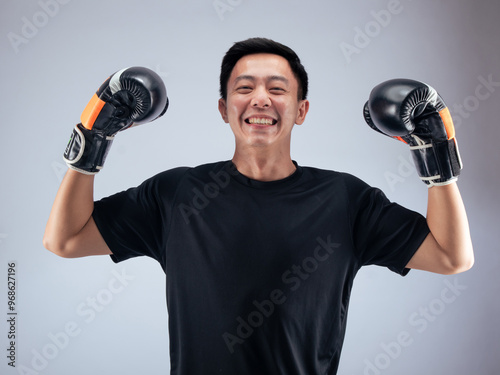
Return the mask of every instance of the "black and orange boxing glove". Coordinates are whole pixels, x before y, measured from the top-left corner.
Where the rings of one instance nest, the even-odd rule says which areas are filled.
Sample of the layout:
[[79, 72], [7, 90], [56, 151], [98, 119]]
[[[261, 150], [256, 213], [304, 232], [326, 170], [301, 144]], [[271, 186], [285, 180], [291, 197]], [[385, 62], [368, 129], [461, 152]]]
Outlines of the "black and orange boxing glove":
[[449, 184], [457, 180], [462, 168], [462, 163], [455, 137], [454, 125], [449, 111], [444, 102], [434, 88], [422, 82], [406, 79], [393, 79], [377, 85], [371, 92], [369, 98], [364, 107], [364, 118], [368, 125], [374, 130], [404, 142], [408, 144], [419, 176], [429, 187]]
[[63, 157], [68, 167], [85, 174], [95, 174], [101, 170], [116, 133], [132, 126], [143, 124], [154, 120], [162, 116], [168, 108], [168, 99], [164, 83], [156, 73], [144, 67], [129, 67], [116, 72], [107, 79], [89, 101], [80, 118], [81, 122], [75, 126], [64, 153]]

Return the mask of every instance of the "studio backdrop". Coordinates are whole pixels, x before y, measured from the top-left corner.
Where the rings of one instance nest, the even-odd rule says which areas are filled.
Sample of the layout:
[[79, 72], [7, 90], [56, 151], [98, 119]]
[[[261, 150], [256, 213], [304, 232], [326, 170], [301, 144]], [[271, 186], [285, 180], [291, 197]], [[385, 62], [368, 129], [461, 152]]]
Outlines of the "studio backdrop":
[[374, 132], [365, 124], [361, 110], [373, 86], [391, 78], [411, 78], [434, 86], [451, 109], [464, 167], [458, 183], [467, 209], [476, 256], [475, 266], [468, 272], [448, 277], [415, 270], [403, 278], [381, 267], [369, 266], [359, 272], [353, 289], [339, 374], [380, 375], [418, 374], [491, 375], [500, 372], [500, 280], [499, 191], [500, 87], [500, 2], [493, 0], [368, 0], [364, 1], [274, 0], [109, 0], [3, 0], [0, 6], [1, 93], [0, 288], [0, 374], [24, 374], [77, 375], [90, 374], [167, 374], [169, 370], [169, 344], [165, 295], [165, 275], [157, 262], [144, 257], [114, 264], [107, 255], [65, 260], [43, 249], [43, 233], [57, 189], [67, 169], [62, 156], [72, 130], [87, 102], [106, 77], [127, 66], [147, 66], [164, 80], [171, 104], [166, 114], [157, 121], [118, 134], [103, 170], [95, 177], [95, 200], [126, 189], [165, 169], [231, 159], [235, 142], [229, 126], [223, 122], [217, 109], [219, 68], [223, 55], [234, 42], [256, 36], [270, 38], [290, 46], [299, 54], [310, 78], [310, 111], [304, 124], [293, 129], [292, 156], [300, 165], [348, 172], [383, 190], [390, 199], [425, 215], [428, 189], [418, 178], [406, 146]]

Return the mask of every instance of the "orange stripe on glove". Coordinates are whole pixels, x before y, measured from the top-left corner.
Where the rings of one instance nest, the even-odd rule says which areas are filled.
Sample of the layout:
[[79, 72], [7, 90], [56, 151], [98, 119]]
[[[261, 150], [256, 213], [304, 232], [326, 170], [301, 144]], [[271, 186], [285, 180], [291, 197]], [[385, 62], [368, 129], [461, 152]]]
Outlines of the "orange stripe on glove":
[[82, 113], [80, 118], [82, 124], [86, 129], [91, 130], [98, 116], [102, 109], [105, 104], [105, 102], [100, 99], [96, 94], [94, 94]]

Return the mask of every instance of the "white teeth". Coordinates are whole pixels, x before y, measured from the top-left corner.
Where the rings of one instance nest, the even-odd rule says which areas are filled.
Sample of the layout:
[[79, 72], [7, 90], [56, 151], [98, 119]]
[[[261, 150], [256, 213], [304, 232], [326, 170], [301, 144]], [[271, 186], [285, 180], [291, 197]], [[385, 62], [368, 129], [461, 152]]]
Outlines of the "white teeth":
[[273, 120], [272, 119], [264, 118], [250, 118], [249, 121], [250, 124], [258, 124], [267, 125], [271, 125], [273, 124]]

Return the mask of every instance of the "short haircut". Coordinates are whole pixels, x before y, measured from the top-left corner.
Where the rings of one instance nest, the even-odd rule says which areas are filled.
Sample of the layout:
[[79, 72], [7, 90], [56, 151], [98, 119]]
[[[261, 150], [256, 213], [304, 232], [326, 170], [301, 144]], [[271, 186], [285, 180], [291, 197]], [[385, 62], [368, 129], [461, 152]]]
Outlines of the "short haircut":
[[253, 54], [266, 53], [278, 55], [287, 60], [294, 75], [298, 82], [298, 100], [302, 100], [307, 98], [308, 88], [308, 75], [297, 54], [290, 48], [282, 44], [266, 38], [252, 38], [235, 43], [227, 52], [222, 61], [220, 76], [220, 97], [227, 100], [227, 86], [229, 78], [235, 65], [242, 57]]

